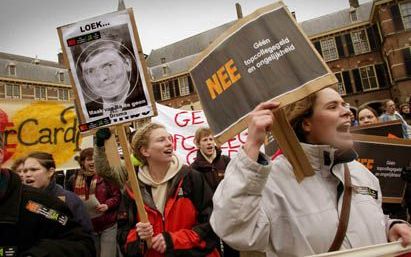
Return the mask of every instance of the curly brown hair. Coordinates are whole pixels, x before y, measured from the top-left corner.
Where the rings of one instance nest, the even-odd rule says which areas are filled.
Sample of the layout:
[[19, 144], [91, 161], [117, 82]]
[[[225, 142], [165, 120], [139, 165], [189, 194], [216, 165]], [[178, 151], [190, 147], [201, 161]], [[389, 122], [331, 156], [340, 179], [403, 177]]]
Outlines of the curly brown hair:
[[287, 106], [285, 108], [286, 115], [296, 135], [300, 142], [306, 142], [306, 133], [303, 128], [303, 120], [312, 117], [314, 111], [314, 107], [318, 94], [314, 93], [303, 99]]
[[162, 125], [157, 123], [149, 123], [143, 127], [136, 132], [132, 139], [131, 146], [132, 144], [132, 149], [135, 157], [140, 161], [141, 161], [143, 165], [147, 164], [147, 161], [140, 151], [141, 147], [147, 147], [149, 143], [149, 138], [153, 130], [161, 128], [166, 128]]

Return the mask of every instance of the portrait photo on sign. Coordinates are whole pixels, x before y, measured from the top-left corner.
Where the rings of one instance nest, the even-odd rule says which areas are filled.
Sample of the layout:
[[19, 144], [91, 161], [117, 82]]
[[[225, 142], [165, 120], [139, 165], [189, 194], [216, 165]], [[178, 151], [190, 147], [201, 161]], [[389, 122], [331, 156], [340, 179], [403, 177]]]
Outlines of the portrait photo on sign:
[[148, 102], [142, 84], [142, 78], [137, 66], [137, 60], [130, 36], [127, 24], [123, 24], [99, 30], [99, 39], [72, 46], [71, 51], [72, 57], [75, 63], [76, 73], [80, 86], [80, 93], [82, 96], [87, 113], [88, 118], [101, 118], [107, 116], [112, 117], [125, 111], [147, 105]]

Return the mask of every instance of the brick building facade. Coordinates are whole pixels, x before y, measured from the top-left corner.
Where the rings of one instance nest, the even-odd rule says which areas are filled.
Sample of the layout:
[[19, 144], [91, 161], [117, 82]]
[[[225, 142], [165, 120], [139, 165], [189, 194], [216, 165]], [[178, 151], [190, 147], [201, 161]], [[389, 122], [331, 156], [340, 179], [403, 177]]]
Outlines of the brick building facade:
[[[349, 8], [299, 23], [339, 81], [338, 89], [348, 103], [355, 109], [365, 105], [370, 105], [379, 110], [382, 102], [387, 99], [394, 99], [397, 104], [408, 101], [411, 94], [411, 53], [410, 49], [411, 33], [411, 1], [391, 0], [376, 0], [359, 5], [357, 0], [351, 0], [346, 2]], [[147, 60], [150, 71], [156, 101], [177, 108], [188, 106], [198, 105], [198, 98], [188, 73], [191, 63], [214, 39], [235, 22], [234, 21], [159, 49], [153, 50]]]
[[0, 53], [0, 99], [4, 99], [12, 101], [20, 100], [39, 100], [62, 101], [72, 101], [73, 95], [67, 69], [60, 63], [42, 60], [39, 59], [4, 53]]

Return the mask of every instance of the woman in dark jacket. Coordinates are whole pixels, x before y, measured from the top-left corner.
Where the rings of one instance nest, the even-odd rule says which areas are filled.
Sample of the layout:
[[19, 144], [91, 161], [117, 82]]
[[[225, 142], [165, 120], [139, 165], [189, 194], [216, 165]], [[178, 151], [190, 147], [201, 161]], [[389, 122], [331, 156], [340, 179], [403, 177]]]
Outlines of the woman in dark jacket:
[[[216, 189], [221, 180], [224, 178], [225, 170], [227, 166], [230, 161], [229, 157], [221, 154], [221, 150], [216, 147], [214, 139], [212, 132], [209, 128], [198, 128], [194, 137], [194, 142], [198, 149], [197, 152], [197, 156], [195, 160], [190, 167], [200, 172], [207, 182], [214, 193]], [[224, 257], [235, 257], [239, 256], [239, 252], [233, 249], [223, 242], [221, 243], [222, 251]]]
[[2, 168], [0, 171], [0, 248], [1, 256], [64, 257], [95, 257], [95, 250], [91, 236], [85, 232], [79, 224], [73, 221], [71, 213], [65, 204], [54, 197], [34, 188], [22, 185], [18, 175]]
[[73, 193], [64, 189], [59, 185], [57, 185], [54, 176], [56, 165], [52, 155], [45, 152], [33, 152], [27, 156], [24, 162], [24, 172], [25, 184], [42, 190], [49, 194], [57, 197], [66, 203], [73, 214], [74, 220], [82, 225], [85, 230], [90, 233], [93, 231], [90, 219], [81, 200]]
[[70, 179], [69, 188], [84, 201], [90, 200], [90, 197], [94, 197], [98, 200], [99, 204], [96, 205], [94, 210], [89, 213], [92, 219], [93, 227], [97, 237], [97, 256], [104, 257], [113, 257], [116, 255], [117, 217], [117, 210], [120, 203], [120, 189], [115, 184], [96, 175], [93, 156], [93, 148], [87, 148], [82, 150], [77, 160], [79, 162], [81, 169]]

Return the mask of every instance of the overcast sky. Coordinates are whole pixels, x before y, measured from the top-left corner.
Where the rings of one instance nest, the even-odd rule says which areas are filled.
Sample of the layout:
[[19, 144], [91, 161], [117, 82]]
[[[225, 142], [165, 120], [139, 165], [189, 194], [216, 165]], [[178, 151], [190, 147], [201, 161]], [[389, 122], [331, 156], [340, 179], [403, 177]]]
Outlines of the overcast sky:
[[[0, 0], [0, 52], [5, 52], [48, 60], [57, 61], [57, 53], [61, 50], [56, 30], [56, 27], [117, 10], [118, 0]], [[239, 2], [242, 6], [244, 16], [258, 8], [274, 2], [273, 0], [124, 0], [127, 7], [133, 8], [144, 53], [149, 54], [152, 49], [156, 49], [236, 19], [235, 3]], [[291, 11], [295, 11], [299, 22], [350, 7], [347, 0], [284, 0]], [[360, 4], [369, 0], [359, 0]]]

